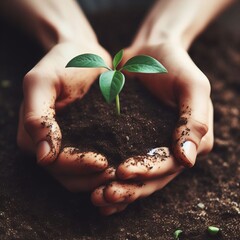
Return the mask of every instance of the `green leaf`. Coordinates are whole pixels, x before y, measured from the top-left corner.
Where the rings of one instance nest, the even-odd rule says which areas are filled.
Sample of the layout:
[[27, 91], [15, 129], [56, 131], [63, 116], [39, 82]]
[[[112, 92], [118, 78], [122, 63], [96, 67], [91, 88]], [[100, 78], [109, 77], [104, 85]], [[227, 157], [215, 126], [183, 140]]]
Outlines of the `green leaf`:
[[100, 56], [93, 54], [83, 54], [79, 55], [70, 60], [66, 66], [67, 67], [72, 67], [89, 68], [106, 68], [109, 70], [111, 70]]
[[114, 57], [113, 62], [113, 66], [115, 70], [116, 70], [116, 69], [118, 65], [121, 61], [123, 56], [123, 49], [119, 51]]
[[101, 74], [99, 79], [99, 83], [101, 91], [105, 99], [108, 103], [112, 102], [121, 91], [123, 87], [125, 82], [125, 78], [123, 74], [121, 72], [117, 71], [108, 71]]
[[145, 55], [140, 55], [133, 57], [126, 62], [122, 68], [124, 70], [126, 70], [130, 72], [145, 73], [166, 73], [167, 71], [166, 69], [159, 61], [152, 57]]

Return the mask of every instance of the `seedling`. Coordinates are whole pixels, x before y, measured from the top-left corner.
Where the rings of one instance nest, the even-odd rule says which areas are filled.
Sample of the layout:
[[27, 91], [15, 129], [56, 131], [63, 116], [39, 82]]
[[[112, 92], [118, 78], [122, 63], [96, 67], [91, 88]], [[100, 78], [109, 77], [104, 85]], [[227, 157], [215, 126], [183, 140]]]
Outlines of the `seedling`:
[[108, 66], [100, 56], [93, 54], [82, 54], [75, 57], [69, 61], [66, 67], [92, 68], [106, 68], [107, 70], [100, 75], [99, 80], [99, 84], [101, 92], [107, 103], [111, 103], [115, 98], [116, 104], [116, 110], [118, 115], [120, 115], [120, 104], [119, 95], [125, 83], [125, 77], [122, 71], [125, 71], [139, 73], [166, 73], [167, 71], [166, 69], [159, 61], [152, 57], [147, 55], [138, 55], [133, 57], [126, 62], [122, 67], [118, 69], [119, 64], [122, 60], [123, 54], [123, 50], [121, 50], [114, 56], [112, 64], [114, 69], [112, 69]]
[[183, 231], [179, 229], [177, 229], [174, 233], [174, 238], [175, 240], [179, 240], [179, 238]]
[[220, 230], [218, 227], [213, 226], [209, 226], [208, 229], [208, 233], [213, 236], [216, 235], [217, 235]]

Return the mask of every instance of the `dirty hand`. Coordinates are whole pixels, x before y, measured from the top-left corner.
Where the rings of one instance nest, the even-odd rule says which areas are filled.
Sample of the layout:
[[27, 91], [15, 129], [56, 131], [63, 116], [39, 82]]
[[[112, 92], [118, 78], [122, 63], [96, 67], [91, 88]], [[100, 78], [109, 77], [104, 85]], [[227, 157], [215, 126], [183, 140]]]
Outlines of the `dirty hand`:
[[58, 181], [68, 189], [72, 191], [91, 190], [115, 176], [113, 169], [107, 169], [108, 164], [107, 160], [103, 156], [89, 152], [85, 153], [80, 153], [78, 149], [68, 148], [61, 150], [61, 131], [58, 124], [55, 119], [56, 111], [77, 99], [82, 98], [102, 70], [96, 69], [84, 69], [64, 68], [69, 60], [79, 54], [90, 52], [97, 54], [103, 57], [106, 62], [111, 62], [111, 57], [102, 47], [91, 44], [91, 47], [69, 42], [56, 44], [31, 71], [26, 74], [23, 82], [24, 100], [20, 109], [20, 113], [17, 142], [21, 149], [36, 154], [38, 164], [45, 167]]
[[197, 154], [210, 152], [213, 144], [213, 114], [212, 103], [210, 97], [210, 85], [207, 78], [197, 67], [184, 49], [177, 45], [163, 43], [162, 44], [143, 47], [139, 49], [130, 48], [125, 51], [125, 61], [135, 55], [144, 54], [149, 55], [159, 60], [167, 69], [169, 73], [163, 75], [157, 74], [148, 75], [138, 74], [137, 76], [150, 91], [164, 103], [172, 107], [177, 107], [179, 112], [179, 120], [174, 131], [172, 141], [171, 152], [168, 148], [160, 146], [145, 156], [142, 156], [141, 159], [132, 157], [123, 162], [118, 168], [116, 174], [120, 180], [98, 188], [92, 194], [92, 200], [95, 205], [100, 207], [101, 212], [106, 215], [121, 211], [130, 203], [140, 198], [145, 197], [165, 186], [170, 181], [185, 167], [192, 167], [195, 163]]
[[179, 120], [174, 131], [171, 149], [171, 155], [169, 149], [160, 147], [150, 152], [150, 155], [142, 156], [140, 162], [133, 158], [128, 159], [118, 167], [116, 174], [121, 181], [116, 181], [106, 186], [100, 187], [92, 193], [92, 200], [94, 204], [100, 207], [102, 213], [106, 215], [121, 211], [130, 203], [141, 197], [145, 197], [165, 186], [171, 180], [185, 167], [192, 167], [195, 163], [197, 154], [209, 152], [213, 145], [213, 114], [212, 103], [210, 97], [210, 85], [208, 79], [197, 67], [188, 55], [187, 50], [193, 41], [220, 12], [233, 2], [232, 0], [212, 1], [193, 1], [189, 0], [179, 1], [160, 0], [155, 2], [154, 6], [150, 10], [137, 33], [132, 44], [125, 53], [125, 61], [134, 55], [143, 54], [149, 55], [159, 60], [168, 69], [168, 74], [164, 75], [138, 75], [147, 88], [165, 104], [178, 108], [179, 114]]

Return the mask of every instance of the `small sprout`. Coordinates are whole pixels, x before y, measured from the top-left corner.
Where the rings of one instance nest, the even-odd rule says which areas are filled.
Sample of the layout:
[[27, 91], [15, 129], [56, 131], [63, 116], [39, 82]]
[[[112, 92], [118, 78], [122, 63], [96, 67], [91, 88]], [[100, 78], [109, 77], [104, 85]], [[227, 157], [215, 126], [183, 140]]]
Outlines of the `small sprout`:
[[109, 70], [102, 73], [99, 78], [99, 84], [101, 92], [107, 103], [111, 103], [115, 98], [116, 104], [116, 111], [119, 116], [120, 114], [120, 104], [119, 95], [125, 83], [125, 77], [121, 71], [123, 70], [125, 71], [139, 73], [167, 73], [167, 71], [163, 65], [159, 61], [152, 57], [145, 55], [141, 55], [135, 56], [130, 59], [119, 69], [117, 68], [121, 61], [123, 56], [123, 50], [121, 50], [113, 57], [113, 70], [108, 66], [100, 56], [93, 54], [82, 54], [75, 57], [69, 61], [66, 67], [92, 68], [105, 68]]
[[175, 240], [179, 240], [179, 238], [183, 231], [179, 229], [177, 229], [174, 233], [174, 238]]
[[220, 230], [218, 227], [213, 226], [209, 226], [208, 229], [208, 233], [213, 236], [216, 235], [217, 235]]

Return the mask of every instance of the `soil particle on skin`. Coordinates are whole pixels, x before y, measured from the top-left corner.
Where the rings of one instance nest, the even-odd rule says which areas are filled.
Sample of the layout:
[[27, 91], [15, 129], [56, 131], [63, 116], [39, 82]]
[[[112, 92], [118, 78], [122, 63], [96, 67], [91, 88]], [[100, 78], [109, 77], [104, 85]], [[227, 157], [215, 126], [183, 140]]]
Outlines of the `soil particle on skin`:
[[182, 117], [178, 120], [177, 125], [177, 127], [179, 127], [183, 125], [186, 125], [188, 123], [188, 119], [186, 117]]
[[159, 169], [161, 165], [161, 162], [166, 161], [167, 161], [167, 159], [171, 157], [169, 148], [163, 147], [165, 148], [156, 148], [147, 153], [147, 156], [136, 156], [129, 158], [124, 162], [124, 166], [127, 168], [133, 166], [138, 166], [145, 167], [149, 172], [154, 167]]
[[[42, 130], [43, 131], [47, 132], [45, 138], [45, 140], [49, 143], [50, 147], [51, 150], [47, 156], [48, 157], [52, 158], [56, 157], [57, 151], [60, 147], [61, 141], [61, 134], [58, 128], [56, 128], [55, 117], [55, 112], [51, 107], [47, 115], [41, 116], [40, 128], [41, 126]], [[45, 130], [46, 128], [46, 131]]]

